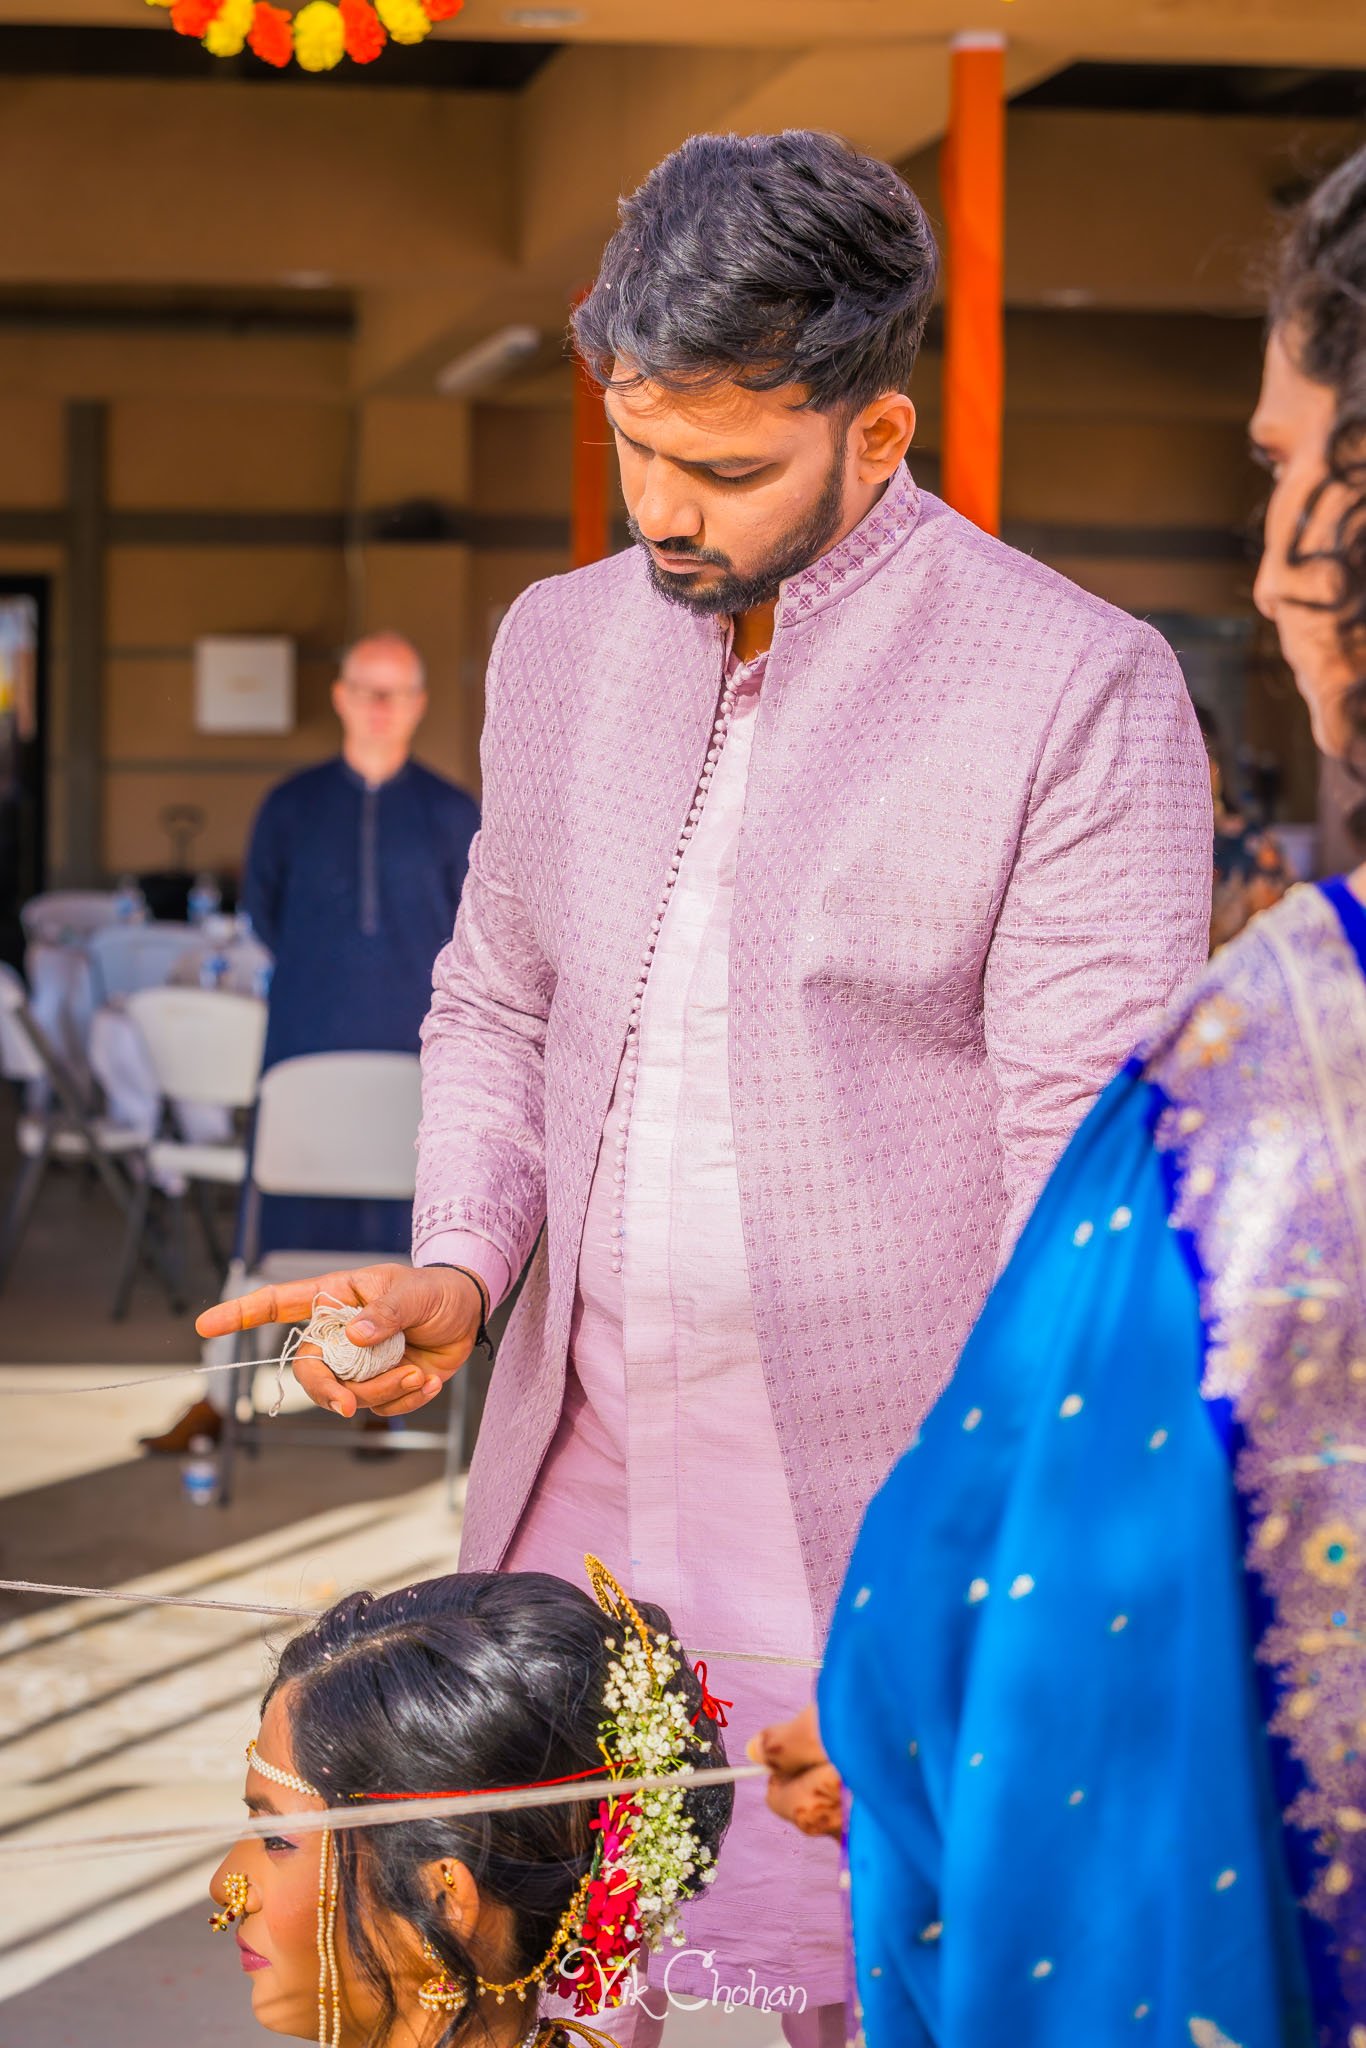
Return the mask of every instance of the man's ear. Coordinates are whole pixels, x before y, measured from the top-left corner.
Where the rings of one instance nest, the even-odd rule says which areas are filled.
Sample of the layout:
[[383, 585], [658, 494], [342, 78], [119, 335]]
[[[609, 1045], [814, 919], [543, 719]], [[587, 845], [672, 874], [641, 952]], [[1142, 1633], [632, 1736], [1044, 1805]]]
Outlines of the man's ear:
[[854, 453], [858, 480], [864, 484], [885, 482], [902, 462], [911, 444], [916, 424], [916, 410], [910, 398], [905, 393], [889, 392], [880, 395], [863, 409], [852, 424]]

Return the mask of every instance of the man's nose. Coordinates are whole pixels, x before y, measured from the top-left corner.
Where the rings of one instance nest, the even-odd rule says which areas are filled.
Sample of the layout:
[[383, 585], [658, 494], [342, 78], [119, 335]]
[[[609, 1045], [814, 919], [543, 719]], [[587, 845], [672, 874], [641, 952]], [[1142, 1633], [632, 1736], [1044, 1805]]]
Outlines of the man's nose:
[[697, 504], [689, 502], [689, 493], [661, 472], [658, 464], [652, 464], [634, 514], [638, 527], [647, 539], [658, 544], [671, 539], [695, 539], [702, 528]]

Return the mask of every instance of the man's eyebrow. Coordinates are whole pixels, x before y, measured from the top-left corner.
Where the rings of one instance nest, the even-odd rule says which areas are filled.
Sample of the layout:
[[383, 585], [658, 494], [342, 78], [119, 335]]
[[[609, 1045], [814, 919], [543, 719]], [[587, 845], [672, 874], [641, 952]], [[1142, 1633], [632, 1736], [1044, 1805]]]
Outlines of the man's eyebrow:
[[[677, 467], [686, 470], [756, 469], [768, 466], [769, 458], [742, 454], [731, 454], [716, 457], [706, 461], [671, 458]], [[615, 418], [610, 408], [603, 405], [609, 427], [633, 448], [643, 453], [652, 454], [656, 451], [635, 439]]]

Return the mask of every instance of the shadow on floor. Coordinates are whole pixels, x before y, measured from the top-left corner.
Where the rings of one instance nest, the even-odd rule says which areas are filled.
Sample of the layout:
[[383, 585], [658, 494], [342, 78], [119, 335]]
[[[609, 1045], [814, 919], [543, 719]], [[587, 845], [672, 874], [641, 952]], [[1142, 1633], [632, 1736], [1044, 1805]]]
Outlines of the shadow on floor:
[[[178, 1459], [138, 1457], [49, 1485], [0, 1497], [0, 1576], [60, 1583], [115, 1585], [278, 1529], [287, 1546], [290, 1525], [342, 1504], [387, 1501], [439, 1477], [444, 1465], [439, 1452], [393, 1452], [357, 1459], [348, 1447], [351, 1426], [337, 1422], [338, 1451], [289, 1446], [290, 1418], [271, 1425], [275, 1437], [257, 1456], [243, 1455], [238, 1464], [235, 1496], [229, 1507], [191, 1505], [184, 1496]], [[0, 1592], [0, 1621], [47, 1604], [39, 1597]], [[444, 1428], [447, 1394], [435, 1401], [427, 1427]], [[300, 1420], [316, 1428], [319, 1418], [312, 1414]], [[131, 1447], [110, 1445], [114, 1455]]]

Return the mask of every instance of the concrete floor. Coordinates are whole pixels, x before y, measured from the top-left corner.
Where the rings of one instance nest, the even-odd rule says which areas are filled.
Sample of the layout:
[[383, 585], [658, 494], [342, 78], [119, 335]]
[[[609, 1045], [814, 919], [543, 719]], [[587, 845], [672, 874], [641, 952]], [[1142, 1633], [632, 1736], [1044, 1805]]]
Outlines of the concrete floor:
[[[3, 1848], [152, 1825], [167, 1815], [216, 1823], [240, 1802], [242, 1754], [279, 1635], [260, 1617], [0, 1594], [0, 2048], [170, 2048], [205, 2041], [232, 2048], [261, 2042], [231, 1949], [208, 1936], [204, 1887], [217, 1854], [165, 1847], [111, 1858], [4, 1860]], [[144, 1275], [125, 1324], [108, 1321], [121, 1222], [101, 1190], [61, 1171], [49, 1180], [0, 1308], [0, 1577], [315, 1607], [353, 1585], [393, 1586], [455, 1566], [463, 1489], [449, 1502], [437, 1453], [414, 1452], [357, 1460], [346, 1425], [336, 1425], [336, 1450], [302, 1448], [288, 1408], [259, 1457], [243, 1460], [231, 1508], [195, 1507], [184, 1498], [177, 1461], [144, 1459], [135, 1438], [165, 1425], [194, 1393], [194, 1380], [101, 1393], [95, 1384], [196, 1361], [191, 1315], [174, 1318], [156, 1281]], [[670, 2018], [667, 2048], [781, 2048], [776, 2020], [716, 2010]], [[216, 1296], [215, 1273], [192, 1232], [194, 1308]], [[9, 1104], [0, 1104], [0, 1201], [13, 1165]]]

